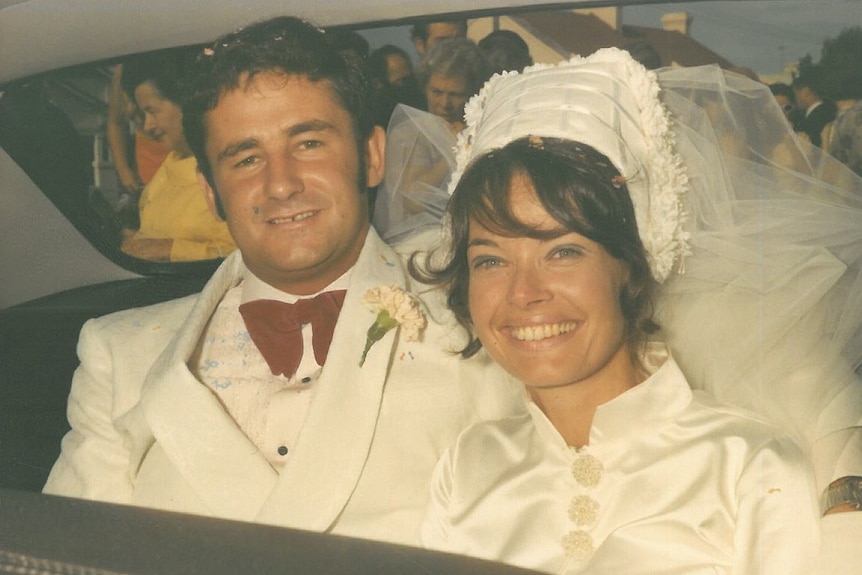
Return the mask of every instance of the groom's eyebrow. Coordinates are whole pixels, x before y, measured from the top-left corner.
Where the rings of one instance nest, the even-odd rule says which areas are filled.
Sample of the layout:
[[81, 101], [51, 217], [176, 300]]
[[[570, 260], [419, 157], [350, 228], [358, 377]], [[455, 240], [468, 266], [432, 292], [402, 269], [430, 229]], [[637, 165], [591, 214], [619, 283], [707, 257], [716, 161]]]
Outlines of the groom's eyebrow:
[[219, 163], [226, 159], [230, 159], [245, 151], [252, 149], [258, 146], [258, 141], [252, 137], [244, 140], [226, 145], [223, 150], [218, 153], [216, 159], [216, 163]]

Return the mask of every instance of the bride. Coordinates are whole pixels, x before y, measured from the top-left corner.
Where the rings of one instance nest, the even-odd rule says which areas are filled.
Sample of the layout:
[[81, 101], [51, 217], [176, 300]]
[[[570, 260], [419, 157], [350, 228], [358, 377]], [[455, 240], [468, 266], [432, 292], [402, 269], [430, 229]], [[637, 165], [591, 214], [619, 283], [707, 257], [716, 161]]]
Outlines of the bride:
[[806, 462], [816, 463], [818, 494], [844, 475], [859, 475], [860, 388], [850, 367], [859, 361], [860, 325], [860, 184], [832, 162], [801, 147], [778, 117], [778, 106], [759, 97], [760, 85], [713, 69], [662, 71], [660, 96], [673, 115], [673, 124], [659, 101], [659, 82], [622, 52], [607, 49], [588, 58], [494, 78], [468, 106], [447, 215], [444, 258], [429, 261], [425, 272], [448, 287], [451, 308], [477, 337], [463, 355], [483, 351], [524, 382], [530, 416], [471, 427], [440, 461], [425, 539], [428, 545], [554, 572], [810, 573], [817, 548], [817, 503]]

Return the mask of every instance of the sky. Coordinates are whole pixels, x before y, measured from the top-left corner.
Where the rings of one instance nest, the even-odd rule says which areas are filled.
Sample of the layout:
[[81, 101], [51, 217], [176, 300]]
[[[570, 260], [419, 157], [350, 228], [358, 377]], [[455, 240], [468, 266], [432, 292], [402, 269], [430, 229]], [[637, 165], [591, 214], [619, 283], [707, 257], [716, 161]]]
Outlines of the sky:
[[[738, 66], [747, 67], [762, 75], [779, 74], [786, 62], [795, 61], [809, 53], [817, 62], [823, 40], [836, 36], [845, 27], [862, 24], [862, 0], [726, 0], [703, 2], [681, 2], [623, 7], [623, 24], [661, 28], [661, 16], [669, 12], [686, 11], [693, 17], [691, 32], [692, 37]], [[374, 35], [367, 35], [373, 48], [388, 42], [401, 46], [413, 54], [407, 27], [392, 27], [376, 30]]]
[[819, 59], [821, 46], [824, 40], [835, 36], [847, 26], [862, 26], [862, 0], [738, 0], [736, 1], [688, 2], [642, 6], [628, 6], [623, 9], [623, 24], [656, 27], [661, 27], [661, 16], [668, 12], [687, 11], [693, 18], [690, 32], [692, 37], [737, 65], [751, 68], [760, 74], [775, 74], [781, 71], [785, 62], [796, 61], [807, 54], [811, 54], [815, 62]]

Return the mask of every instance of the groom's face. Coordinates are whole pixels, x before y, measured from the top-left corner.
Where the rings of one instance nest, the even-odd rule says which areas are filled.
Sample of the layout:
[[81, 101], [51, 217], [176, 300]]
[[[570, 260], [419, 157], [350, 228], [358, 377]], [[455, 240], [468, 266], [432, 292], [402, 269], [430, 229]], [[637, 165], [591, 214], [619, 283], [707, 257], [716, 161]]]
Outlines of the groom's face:
[[[216, 107], [206, 114], [207, 139], [206, 152], [213, 168], [213, 188], [202, 181], [214, 211], [218, 195], [229, 227], [248, 267], [254, 274], [277, 288], [299, 295], [313, 293], [322, 289], [352, 267], [361, 251], [369, 226], [367, 197], [359, 182], [375, 185], [381, 180], [384, 135], [381, 130], [375, 130], [361, 151], [358, 147], [350, 114], [342, 107], [327, 81], [312, 81], [304, 76], [265, 72], [241, 83], [237, 89], [222, 95]], [[359, 154], [365, 153], [364, 169]]]

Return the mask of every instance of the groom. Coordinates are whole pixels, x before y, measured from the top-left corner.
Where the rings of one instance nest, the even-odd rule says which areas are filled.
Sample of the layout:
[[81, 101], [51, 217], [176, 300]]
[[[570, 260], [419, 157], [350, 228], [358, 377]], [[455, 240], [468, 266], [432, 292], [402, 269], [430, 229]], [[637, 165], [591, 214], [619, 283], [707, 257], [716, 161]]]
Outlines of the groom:
[[44, 490], [49, 493], [413, 544], [428, 497], [428, 482], [436, 460], [458, 432], [480, 416], [500, 416], [508, 407], [499, 370], [477, 362], [464, 362], [453, 352], [465, 343], [432, 291], [412, 283], [401, 261], [369, 226], [367, 188], [381, 182], [386, 135], [367, 116], [365, 80], [330, 48], [322, 32], [295, 18], [278, 18], [223, 37], [201, 54], [183, 111], [184, 130], [197, 159], [201, 183], [212, 211], [227, 222], [239, 250], [226, 260], [200, 294], [146, 308], [124, 311], [86, 323], [79, 342], [81, 364], [74, 377], [68, 410], [71, 427]]

